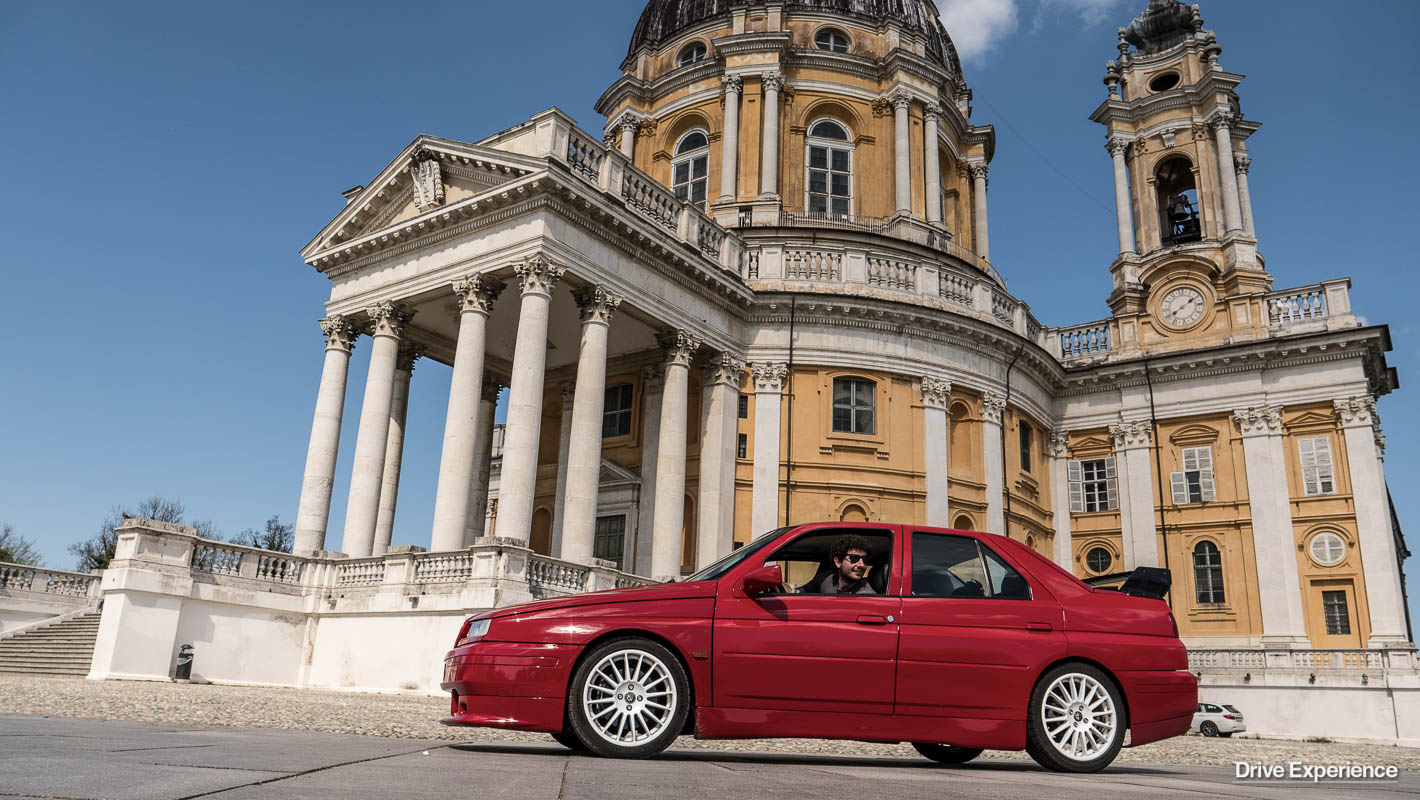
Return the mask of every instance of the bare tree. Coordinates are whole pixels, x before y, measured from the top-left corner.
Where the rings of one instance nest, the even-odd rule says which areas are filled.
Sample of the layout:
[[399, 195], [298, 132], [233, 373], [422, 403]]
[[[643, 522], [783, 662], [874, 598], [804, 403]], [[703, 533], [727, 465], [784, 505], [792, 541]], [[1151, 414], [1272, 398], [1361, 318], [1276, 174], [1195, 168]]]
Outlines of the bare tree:
[[266, 521], [263, 532], [248, 528], [230, 539], [233, 543], [280, 552], [292, 552], [294, 541], [294, 525], [280, 522], [279, 515], [275, 515]]
[[10, 523], [0, 523], [0, 562], [5, 562], [30, 566], [43, 566], [42, 557], [32, 542], [19, 534]]
[[181, 525], [186, 508], [179, 500], [170, 500], [154, 494], [140, 502], [134, 513], [115, 505], [110, 513], [101, 523], [99, 530], [93, 537], [70, 546], [68, 551], [77, 558], [76, 570], [85, 572], [95, 569], [105, 569], [114, 556], [118, 537], [115, 530], [126, 518], [144, 518]]

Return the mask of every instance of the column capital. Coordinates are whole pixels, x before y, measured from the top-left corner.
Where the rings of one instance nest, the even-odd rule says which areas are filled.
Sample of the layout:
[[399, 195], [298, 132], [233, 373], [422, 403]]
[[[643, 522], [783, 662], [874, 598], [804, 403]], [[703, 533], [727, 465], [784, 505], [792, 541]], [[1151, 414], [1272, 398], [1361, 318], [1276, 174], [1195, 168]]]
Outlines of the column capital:
[[905, 110], [909, 108], [913, 98], [912, 93], [905, 88], [899, 87], [892, 90], [885, 95], [885, 100], [892, 105], [895, 110]]
[[1128, 138], [1121, 136], [1110, 136], [1107, 140], [1105, 147], [1112, 156], [1118, 156], [1122, 157], [1126, 152], [1131, 142]]
[[777, 92], [783, 89], [785, 82], [783, 73], [778, 71], [769, 71], [761, 74], [762, 91], [767, 92], [773, 91]]
[[372, 336], [388, 336], [399, 338], [412, 315], [400, 305], [390, 301], [383, 301], [367, 308], [366, 312], [369, 318], [370, 332]]
[[695, 351], [699, 349], [701, 341], [688, 332], [680, 330], [666, 332], [657, 336], [657, 341], [665, 352], [664, 365], [669, 366], [684, 366], [688, 368], [692, 362]]
[[1257, 406], [1234, 411], [1233, 417], [1234, 423], [1243, 437], [1273, 435], [1282, 433], [1282, 406]]
[[1379, 422], [1375, 400], [1368, 396], [1358, 396], [1334, 401], [1334, 407], [1342, 426], [1346, 428], [1378, 426]]
[[1049, 455], [1055, 458], [1068, 458], [1070, 454], [1069, 440], [1070, 434], [1068, 430], [1056, 430], [1050, 432], [1048, 444], [1048, 449]]
[[633, 133], [639, 129], [642, 119], [640, 116], [628, 110], [622, 113], [615, 122], [615, 126], [623, 132]]
[[396, 356], [396, 372], [412, 373], [416, 361], [423, 356], [423, 346], [410, 342], [402, 342]]
[[983, 162], [972, 162], [967, 165], [968, 172], [973, 179], [978, 179], [987, 180], [989, 177], [989, 165]]
[[1250, 169], [1251, 159], [1248, 155], [1241, 153], [1234, 153], [1234, 165], [1236, 174], [1247, 175]]
[[983, 394], [981, 400], [982, 418], [984, 422], [998, 425], [1002, 423], [1004, 411], [1006, 407], [1006, 400], [1003, 395], [988, 391]]
[[705, 360], [702, 366], [702, 373], [706, 385], [723, 384], [731, 386], [738, 389], [745, 366], [745, 360], [727, 353], [720, 353]]
[[662, 392], [664, 388], [664, 371], [661, 365], [657, 364], [644, 367], [641, 372], [641, 377], [643, 386], [647, 394], [657, 394]]
[[327, 350], [338, 350], [348, 353], [352, 352], [354, 348], [354, 343], [359, 334], [359, 330], [350, 321], [348, 317], [341, 316], [319, 319], [319, 324], [323, 334]]
[[550, 295], [553, 288], [565, 272], [565, 267], [556, 264], [541, 254], [536, 254], [525, 259], [514, 267], [516, 273], [520, 281], [522, 294], [537, 293]]
[[574, 291], [573, 296], [579, 310], [579, 318], [584, 323], [594, 323], [609, 324], [614, 311], [621, 303], [624, 298], [612, 294], [600, 286], [594, 286]]
[[921, 381], [921, 394], [924, 407], [941, 410], [947, 410], [953, 385], [948, 380], [930, 376], [924, 376]]
[[484, 275], [473, 274], [456, 281], [452, 285], [453, 292], [459, 297], [458, 312], [463, 313], [481, 313], [486, 315], [490, 313], [492, 304], [506, 286], [502, 283]]
[[923, 112], [924, 122], [937, 120], [942, 115], [942, 108], [937, 102], [926, 102], [923, 107]]
[[1136, 420], [1112, 424], [1109, 429], [1113, 444], [1116, 450], [1144, 448], [1152, 445], [1153, 435], [1153, 426], [1151, 420]]
[[788, 373], [788, 363], [776, 362], [755, 362], [748, 365], [751, 370], [756, 394], [777, 394], [782, 392]]
[[1236, 121], [1236, 116], [1231, 110], [1218, 110], [1208, 117], [1207, 122], [1208, 126], [1214, 131], [1230, 129]]
[[730, 74], [721, 76], [721, 81], [725, 92], [730, 93], [738, 93], [742, 92], [743, 84], [743, 77], [737, 74]]

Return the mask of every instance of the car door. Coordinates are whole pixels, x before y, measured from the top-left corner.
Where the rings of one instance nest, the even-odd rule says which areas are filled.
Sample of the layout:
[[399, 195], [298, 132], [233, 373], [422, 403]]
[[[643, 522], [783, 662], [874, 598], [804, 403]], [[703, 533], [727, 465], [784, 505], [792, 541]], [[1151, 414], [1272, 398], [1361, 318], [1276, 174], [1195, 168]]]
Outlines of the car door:
[[1039, 581], [1030, 581], [1027, 573], [989, 547], [990, 537], [905, 529], [903, 537], [910, 566], [904, 572], [896, 698], [896, 714], [985, 719], [1022, 719], [1036, 676], [1045, 665], [1063, 656], [1067, 649], [1061, 607]]
[[[743, 572], [782, 561], [787, 548], [811, 549], [818, 540], [826, 544], [844, 533], [859, 534], [890, 549], [888, 554], [872, 553], [889, 572], [881, 595], [827, 595], [807, 593], [766, 594], [748, 598], [738, 587], [738, 574], [720, 583], [714, 626], [713, 702], [717, 707], [886, 714], [892, 713], [900, 599], [897, 595], [901, 572], [900, 533], [896, 526], [859, 524], [850, 526], [807, 526], [739, 568]], [[808, 579], [804, 574], [784, 577], [790, 587]]]

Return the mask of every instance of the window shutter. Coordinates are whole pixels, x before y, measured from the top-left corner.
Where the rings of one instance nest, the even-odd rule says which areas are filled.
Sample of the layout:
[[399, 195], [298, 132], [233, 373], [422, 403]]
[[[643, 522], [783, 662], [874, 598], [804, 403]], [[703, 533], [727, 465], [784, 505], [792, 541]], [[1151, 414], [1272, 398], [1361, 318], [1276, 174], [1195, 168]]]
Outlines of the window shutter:
[[1216, 498], [1214, 474], [1212, 469], [1200, 470], [1200, 479], [1202, 498], [1203, 502], [1214, 502]]
[[1104, 459], [1106, 467], [1107, 487], [1107, 501], [1109, 510], [1118, 510], [1118, 485], [1117, 476], [1116, 457], [1111, 456]]
[[1081, 462], [1077, 461], [1067, 461], [1067, 475], [1069, 486], [1069, 501], [1071, 513], [1080, 513], [1084, 512], [1083, 491], [1083, 472]]
[[[1174, 505], [1182, 505], [1189, 503], [1187, 476], [1185, 472], [1172, 472], [1170, 475], [1172, 498]], [[1185, 466], [1188, 460], [1185, 457]]]
[[1195, 468], [1201, 471], [1212, 471], [1213, 467], [1211, 452], [1211, 447], [1195, 448], [1195, 458], [1197, 465]]
[[1198, 462], [1198, 448], [1186, 448], [1182, 450], [1182, 467], [1183, 471], [1193, 471], [1199, 469]]

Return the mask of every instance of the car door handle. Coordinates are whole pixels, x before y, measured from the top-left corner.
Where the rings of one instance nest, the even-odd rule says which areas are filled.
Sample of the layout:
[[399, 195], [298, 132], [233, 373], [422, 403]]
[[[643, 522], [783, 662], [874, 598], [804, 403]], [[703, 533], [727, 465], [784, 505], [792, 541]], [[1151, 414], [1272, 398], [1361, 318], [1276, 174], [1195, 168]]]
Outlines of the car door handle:
[[1027, 622], [1025, 626], [1027, 630], [1040, 631], [1050, 631], [1054, 629], [1050, 622]]
[[887, 625], [888, 619], [880, 615], [858, 615], [857, 620], [858, 624], [870, 625]]

